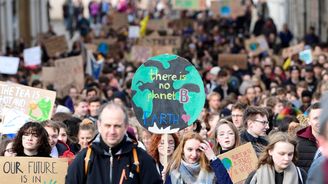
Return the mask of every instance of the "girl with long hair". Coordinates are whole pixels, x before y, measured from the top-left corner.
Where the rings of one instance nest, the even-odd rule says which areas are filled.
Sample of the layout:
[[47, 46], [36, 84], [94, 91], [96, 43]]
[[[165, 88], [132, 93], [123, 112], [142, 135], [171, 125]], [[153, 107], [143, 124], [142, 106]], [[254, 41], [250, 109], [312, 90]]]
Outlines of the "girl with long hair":
[[193, 132], [189, 132], [183, 136], [181, 141], [179, 145], [175, 151], [169, 164], [168, 165], [164, 175], [166, 175], [165, 183], [168, 184], [196, 183], [209, 184], [217, 183], [224, 184], [231, 184], [232, 182], [229, 175], [226, 170], [219, 158], [216, 157], [209, 143], [202, 138], [199, 134]]
[[227, 120], [223, 119], [221, 119], [216, 126], [215, 131], [213, 136], [213, 140], [215, 140], [214, 150], [216, 154], [221, 154], [231, 150], [239, 146], [240, 144], [240, 139], [238, 130], [234, 125], [233, 123]]
[[260, 184], [264, 183], [269, 184], [301, 184], [305, 183], [307, 177], [306, 172], [302, 169], [294, 165], [297, 158], [297, 150], [296, 152], [297, 143], [295, 139], [286, 133], [281, 132], [277, 132], [272, 134], [269, 138], [269, 143], [262, 153], [259, 159], [258, 164], [258, 169], [250, 174], [244, 184]]
[[[149, 155], [155, 160], [157, 169], [160, 174], [161, 174], [164, 168], [164, 159], [165, 155], [164, 148], [164, 135], [158, 134], [153, 134], [151, 138], [150, 145], [148, 152]], [[168, 142], [167, 157], [168, 163], [171, 159], [174, 151], [176, 149], [179, 144], [179, 139], [177, 135], [175, 134], [169, 134], [168, 137]]]

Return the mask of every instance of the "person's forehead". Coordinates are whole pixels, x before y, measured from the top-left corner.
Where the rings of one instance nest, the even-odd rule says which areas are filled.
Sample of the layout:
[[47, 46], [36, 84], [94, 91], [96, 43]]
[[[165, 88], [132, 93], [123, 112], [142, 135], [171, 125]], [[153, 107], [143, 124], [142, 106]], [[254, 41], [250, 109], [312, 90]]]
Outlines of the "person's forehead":
[[115, 121], [119, 121], [123, 122], [124, 118], [124, 113], [121, 109], [117, 108], [105, 108], [101, 114], [101, 121], [104, 122]]

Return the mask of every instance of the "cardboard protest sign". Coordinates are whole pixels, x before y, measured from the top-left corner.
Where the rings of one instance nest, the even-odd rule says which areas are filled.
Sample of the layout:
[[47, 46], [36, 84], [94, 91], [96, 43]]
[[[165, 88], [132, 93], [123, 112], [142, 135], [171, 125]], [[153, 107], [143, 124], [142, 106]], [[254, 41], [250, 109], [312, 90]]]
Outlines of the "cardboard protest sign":
[[109, 38], [105, 39], [93, 39], [93, 44], [97, 45], [96, 46], [97, 48], [100, 43], [105, 43], [109, 45], [115, 44], [117, 41], [116, 39], [112, 38]]
[[55, 83], [56, 69], [55, 67], [42, 67], [42, 69], [41, 78], [40, 78], [45, 86], [46, 86], [50, 84], [54, 84]]
[[251, 172], [255, 170], [257, 165], [258, 159], [254, 150], [251, 143], [247, 143], [247, 144], [242, 145], [232, 150], [218, 156], [227, 170], [233, 183], [237, 183], [246, 179]]
[[168, 24], [168, 20], [164, 19], [152, 19], [148, 21], [147, 28], [148, 29], [156, 31], [161, 30], [167, 30]]
[[241, 16], [245, 14], [244, 6], [242, 5], [240, 0], [219, 0], [221, 1], [216, 0], [212, 0], [211, 3], [211, 11], [216, 15], [220, 15], [224, 17], [236, 17]]
[[67, 172], [68, 164], [66, 159], [51, 158], [37, 157], [0, 157], [0, 183], [17, 184], [26, 183], [45, 184], [61, 184], [65, 183], [65, 177]]
[[152, 51], [153, 55], [169, 54], [173, 54], [174, 52], [174, 48], [171, 46], [154, 46], [153, 48], [152, 46], [153, 52]]
[[39, 47], [34, 47], [32, 48], [24, 49], [24, 52], [23, 53], [25, 66], [29, 66], [40, 65], [41, 63], [41, 53], [42, 55], [41, 48]]
[[311, 49], [306, 49], [308, 50], [305, 50], [299, 53], [299, 59], [303, 61], [307, 64], [308, 64], [312, 63], [312, 53]]
[[283, 49], [282, 54], [283, 58], [287, 58], [299, 53], [300, 52], [304, 50], [304, 43], [301, 43], [287, 48], [285, 49]]
[[139, 40], [138, 45], [147, 46], [152, 46], [150, 47], [157, 46], [171, 46], [175, 48], [180, 48], [181, 46], [181, 38], [178, 36], [162, 36], [150, 35], [152, 36], [145, 37]]
[[114, 12], [112, 14], [112, 22], [111, 26], [115, 29], [117, 30], [121, 28], [129, 25], [128, 19], [128, 15], [124, 13]]
[[22, 85], [11, 83], [4, 82], [0, 82], [0, 111], [6, 107], [8, 108], [15, 109], [22, 112], [27, 115], [32, 119], [37, 121], [41, 121], [46, 120], [51, 118], [53, 106], [56, 96], [56, 92], [37, 88], [30, 87]]
[[149, 58], [145, 63], [140, 66], [133, 77], [131, 89], [132, 89], [132, 101], [134, 111], [140, 124], [149, 131], [159, 134], [168, 133], [174, 133], [191, 125], [196, 120], [203, 108], [205, 101], [205, 93], [203, 81], [196, 68], [189, 62], [187, 60], [176, 55], [163, 54]]
[[21, 127], [30, 120], [30, 117], [22, 112], [22, 111], [16, 109], [6, 108], [6, 107], [2, 109], [2, 114], [0, 118], [1, 119], [0, 128], [0, 133], [3, 134], [16, 134]]
[[206, 10], [206, 0], [173, 0], [172, 5], [173, 5], [173, 9], [178, 10]]
[[57, 91], [59, 97], [62, 97], [68, 94], [69, 87], [70, 88], [73, 84], [79, 90], [83, 89], [84, 85], [84, 78], [83, 61], [81, 56], [74, 56], [76, 57], [72, 57], [56, 60], [55, 62], [56, 72], [55, 83], [55, 87]]
[[47, 53], [50, 57], [54, 56], [58, 53], [60, 54], [65, 52], [68, 51], [68, 44], [64, 35], [60, 36], [54, 36], [50, 38], [43, 41], [44, 46], [45, 46]]
[[218, 65], [221, 67], [226, 66], [228, 66], [233, 67], [231, 66], [236, 65], [241, 69], [247, 69], [247, 55], [245, 54], [219, 54]]
[[151, 47], [135, 45], [132, 47], [131, 54], [131, 60], [138, 62], [143, 62], [145, 61], [152, 56], [153, 56], [153, 51]]
[[194, 22], [194, 20], [192, 19], [182, 18], [184, 19], [178, 19], [170, 21], [169, 24], [170, 26], [174, 27], [174, 29], [178, 30], [182, 30], [187, 27], [192, 26], [193, 26]]
[[86, 49], [87, 50], [88, 50], [94, 53], [95, 52], [97, 52], [97, 45], [95, 44], [86, 44], [84, 45]]
[[251, 52], [255, 55], [257, 55], [261, 53], [269, 50], [269, 47], [265, 37], [262, 35], [257, 37], [256, 37], [245, 40], [245, 47], [247, 51]]
[[140, 26], [129, 26], [128, 35], [129, 38], [139, 38], [140, 32]]
[[5, 74], [16, 74], [19, 66], [19, 58], [15, 57], [8, 57], [0, 56], [0, 73]]

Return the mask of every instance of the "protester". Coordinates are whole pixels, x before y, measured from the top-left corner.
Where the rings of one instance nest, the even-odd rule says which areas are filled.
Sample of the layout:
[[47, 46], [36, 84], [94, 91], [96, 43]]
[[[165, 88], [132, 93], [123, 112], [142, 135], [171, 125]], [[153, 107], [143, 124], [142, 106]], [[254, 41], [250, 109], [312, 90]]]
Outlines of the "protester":
[[88, 147], [89, 143], [94, 137], [96, 133], [96, 128], [92, 121], [86, 118], [86, 119], [83, 120], [79, 126], [78, 139], [78, 143], [74, 143], [70, 145], [70, 147], [73, 153], [76, 154], [86, 147]]
[[165, 161], [165, 156], [167, 156], [167, 162], [169, 162], [171, 161], [174, 150], [178, 147], [179, 143], [179, 139], [176, 134], [168, 134], [167, 144], [168, 144], [167, 150], [167, 154], [165, 154], [165, 150], [164, 145], [165, 145], [164, 141], [164, 135], [157, 134], [153, 134], [151, 138], [151, 142], [150, 147], [148, 152], [151, 157], [156, 161], [156, 167], [159, 174], [162, 174], [162, 172], [165, 166], [164, 159]]
[[268, 117], [269, 115], [265, 108], [253, 106], [248, 106], [250, 107], [247, 107], [244, 113], [243, 119], [244, 119], [245, 130], [241, 132], [240, 136], [241, 138], [241, 142], [244, 143], [251, 142], [255, 151], [258, 156], [264, 148], [268, 143], [266, 139], [266, 132], [269, 127]]
[[0, 144], [0, 156], [16, 156], [16, 153], [13, 152], [13, 140], [9, 139], [4, 139], [6, 140], [2, 140]]
[[73, 158], [74, 156], [74, 155], [70, 150], [69, 146], [65, 143], [59, 140], [58, 139], [60, 128], [57, 122], [51, 120], [47, 120], [40, 123], [46, 130], [48, 134], [49, 139], [49, 143], [52, 149], [51, 148], [51, 152], [50, 156], [54, 158], [65, 157], [69, 158]]
[[247, 106], [247, 104], [243, 104], [243, 103], [238, 102], [236, 103], [232, 106], [231, 113], [232, 122], [234, 125], [238, 130], [239, 131], [241, 131], [244, 126], [243, 123], [243, 115], [245, 110]]
[[67, 126], [63, 123], [58, 121], [57, 123], [60, 129], [59, 130], [58, 140], [59, 140], [68, 145], [70, 144], [70, 140], [68, 136], [68, 130]]
[[315, 154], [318, 148], [317, 139], [317, 138], [319, 134], [319, 128], [320, 126], [319, 121], [319, 117], [321, 113], [322, 110], [320, 106], [320, 103], [316, 103], [312, 105], [311, 105], [309, 109], [307, 110], [308, 112], [309, 122], [309, 126], [305, 128], [298, 131], [297, 134], [298, 146], [297, 150], [299, 154], [299, 157], [297, 162], [296, 165], [303, 169], [307, 172], [313, 160]]
[[295, 166], [294, 164], [296, 160], [297, 156], [297, 149], [296, 151], [297, 144], [296, 140], [291, 137], [286, 133], [278, 132], [271, 135], [269, 139], [269, 143], [263, 152], [259, 159], [258, 164], [257, 170], [250, 174], [244, 184], [269, 183], [282, 184], [286, 183], [293, 184], [301, 184], [305, 183], [307, 176], [306, 172], [302, 169]]
[[216, 157], [213, 151], [208, 142], [202, 139], [197, 133], [190, 132], [184, 135], [179, 145], [175, 151], [165, 173], [166, 174], [165, 181], [166, 184], [173, 183], [171, 184], [182, 183], [204, 183], [208, 184], [217, 183], [227, 184], [232, 182], [225, 168], [221, 162], [219, 158]]
[[46, 130], [37, 122], [28, 122], [22, 126], [19, 130], [14, 141], [13, 146], [13, 152], [16, 153], [16, 156], [40, 157], [50, 157], [51, 149], [51, 147], [48, 140], [48, 134]]
[[320, 147], [319, 148], [315, 156], [314, 155], [314, 160], [308, 172], [308, 177], [306, 183], [328, 183], [328, 176], [326, 170], [327, 172], [328, 166], [328, 117], [327, 110], [328, 94], [324, 94], [324, 95], [320, 102], [323, 106], [322, 111], [319, 118], [320, 125], [319, 134], [317, 138]]
[[239, 133], [237, 129], [231, 122], [224, 119], [221, 119], [216, 126], [214, 135], [214, 139], [216, 142], [214, 149], [216, 154], [222, 154], [231, 150], [239, 146], [240, 144], [240, 140]]
[[[66, 177], [66, 183], [103, 183], [101, 182], [110, 183], [119, 183], [121, 178], [123, 178], [124, 182], [137, 183], [161, 183], [161, 178], [156, 169], [155, 161], [143, 150], [137, 147], [137, 141], [131, 139], [127, 133], [128, 123], [128, 116], [122, 106], [113, 103], [109, 103], [101, 111], [97, 124], [99, 133], [88, 149], [83, 149], [76, 157], [73, 162], [69, 167]], [[85, 166], [85, 158], [89, 164]], [[89, 153], [87, 157], [87, 152]]]

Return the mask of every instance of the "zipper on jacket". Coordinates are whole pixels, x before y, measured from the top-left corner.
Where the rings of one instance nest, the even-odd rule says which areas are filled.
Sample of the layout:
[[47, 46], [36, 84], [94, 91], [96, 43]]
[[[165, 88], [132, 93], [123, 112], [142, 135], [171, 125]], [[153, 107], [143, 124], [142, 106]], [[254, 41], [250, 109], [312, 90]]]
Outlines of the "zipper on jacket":
[[110, 162], [110, 184], [112, 184], [112, 178], [113, 164], [113, 157], [111, 148], [109, 146], [109, 150]]

